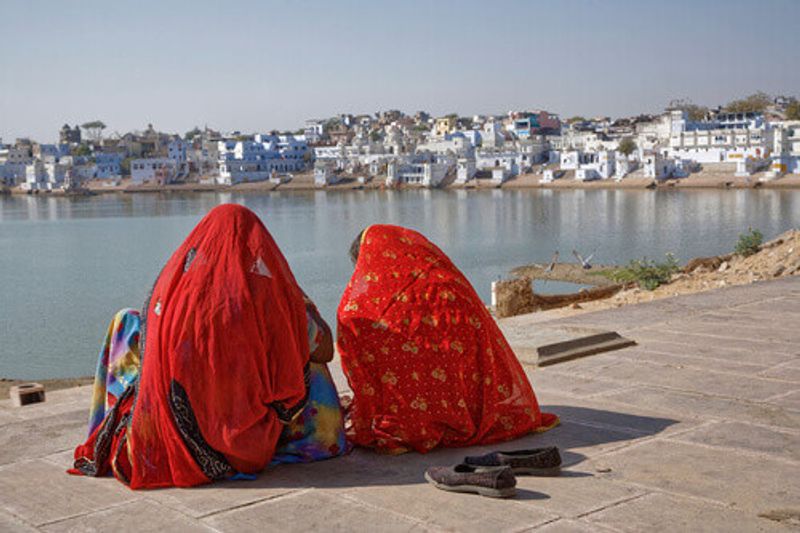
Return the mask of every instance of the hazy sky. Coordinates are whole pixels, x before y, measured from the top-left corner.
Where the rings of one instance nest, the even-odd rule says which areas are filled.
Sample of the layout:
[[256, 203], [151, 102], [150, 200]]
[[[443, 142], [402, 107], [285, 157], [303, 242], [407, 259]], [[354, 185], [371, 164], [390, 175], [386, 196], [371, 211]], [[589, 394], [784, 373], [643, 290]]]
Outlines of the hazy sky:
[[306, 118], [398, 108], [410, 113], [422, 108], [436, 114], [501, 113], [518, 108], [544, 108], [564, 115], [618, 115], [660, 111], [673, 97], [688, 97], [701, 104], [715, 105], [760, 89], [772, 93], [800, 95], [800, 0], [491, 0], [445, 0], [347, 1], [325, 0], [248, 1], [126, 1], [0, 0], [0, 137], [9, 142], [21, 135], [53, 142], [61, 125], [102, 119], [110, 132], [144, 128], [149, 122], [162, 131], [183, 132], [203, 124], [223, 130], [257, 131], [298, 128]]

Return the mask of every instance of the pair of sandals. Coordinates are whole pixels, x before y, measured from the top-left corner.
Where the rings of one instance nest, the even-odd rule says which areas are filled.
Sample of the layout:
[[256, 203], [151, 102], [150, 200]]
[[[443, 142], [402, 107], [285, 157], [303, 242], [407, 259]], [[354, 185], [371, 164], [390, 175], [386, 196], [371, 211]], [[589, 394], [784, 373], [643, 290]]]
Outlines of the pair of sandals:
[[467, 456], [463, 463], [448, 467], [431, 467], [425, 473], [425, 479], [438, 489], [455, 492], [472, 493], [495, 498], [510, 498], [516, 494], [516, 475], [555, 476], [560, 473], [562, 461], [557, 446], [511, 451], [496, 451], [480, 456]]

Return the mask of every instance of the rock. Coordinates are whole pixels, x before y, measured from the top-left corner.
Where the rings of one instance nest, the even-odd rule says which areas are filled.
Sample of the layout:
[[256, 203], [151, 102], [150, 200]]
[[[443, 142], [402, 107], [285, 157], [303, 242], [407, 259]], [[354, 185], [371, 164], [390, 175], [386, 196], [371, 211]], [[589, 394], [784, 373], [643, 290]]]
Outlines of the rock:
[[785, 266], [783, 265], [777, 265], [770, 273], [771, 277], [779, 277], [785, 270]]
[[723, 287], [727, 285], [727, 282], [725, 280], [721, 280], [716, 284], [720, 287]]
[[727, 271], [730, 267], [729, 263], [727, 261], [723, 261], [717, 270], [717, 272], [723, 272]]
[[571, 309], [581, 309], [583, 308], [580, 304], [576, 302], [577, 303], [573, 303], [571, 307], [573, 308]]

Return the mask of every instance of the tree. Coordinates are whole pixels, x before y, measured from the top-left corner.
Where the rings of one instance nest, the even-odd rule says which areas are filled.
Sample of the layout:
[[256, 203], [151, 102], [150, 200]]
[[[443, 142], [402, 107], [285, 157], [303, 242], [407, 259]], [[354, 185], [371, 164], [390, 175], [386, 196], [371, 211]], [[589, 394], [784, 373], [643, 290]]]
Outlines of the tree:
[[127, 157], [121, 161], [120, 166], [122, 176], [129, 176], [131, 173], [131, 163], [134, 158], [132, 157]]
[[379, 132], [377, 131], [372, 131], [370, 134], [370, 138], [372, 142], [378, 142], [381, 140], [381, 136]]
[[618, 147], [618, 151], [624, 155], [629, 156], [637, 147], [633, 139], [629, 137], [624, 137], [620, 142]]
[[72, 148], [70, 152], [72, 156], [87, 156], [91, 155], [92, 151], [90, 147], [86, 144], [81, 144], [73, 148]]
[[695, 104], [688, 98], [683, 98], [679, 99], [675, 99], [670, 102], [667, 108], [669, 110], [680, 110], [686, 112], [689, 120], [698, 121], [705, 119], [710, 111], [708, 107]]
[[99, 141], [102, 137], [102, 131], [107, 127], [101, 120], [95, 120], [84, 123], [80, 127], [85, 130], [89, 138], [94, 141]]
[[202, 133], [200, 129], [198, 127], [194, 127], [193, 129], [185, 133], [184, 138], [186, 141], [190, 141], [194, 139], [194, 138]]
[[726, 112], [733, 113], [763, 113], [772, 102], [772, 98], [767, 93], [760, 91], [751, 95], [741, 99], [732, 101], [727, 104], [724, 109]]
[[791, 102], [786, 106], [785, 115], [787, 120], [800, 120], [800, 100], [795, 100]]

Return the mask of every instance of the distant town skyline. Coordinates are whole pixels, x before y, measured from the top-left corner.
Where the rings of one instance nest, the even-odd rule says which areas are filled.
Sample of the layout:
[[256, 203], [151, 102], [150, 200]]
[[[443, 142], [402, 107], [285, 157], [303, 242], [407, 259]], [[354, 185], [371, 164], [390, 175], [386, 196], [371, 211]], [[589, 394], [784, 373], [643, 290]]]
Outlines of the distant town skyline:
[[0, 21], [0, 138], [7, 142], [25, 136], [52, 143], [63, 123], [78, 124], [99, 118], [108, 126], [106, 133], [144, 128], [151, 122], [158, 130], [182, 133], [196, 126], [248, 132], [297, 129], [309, 118], [393, 109], [467, 115], [501, 113], [514, 109], [543, 108], [563, 116], [624, 116], [661, 111], [672, 98], [688, 98], [698, 104], [712, 106], [759, 91], [799, 96], [800, 72], [798, 68], [800, 1], [768, 0], [756, 4], [739, 0], [650, 2], [585, 0], [394, 2], [324, 2], [319, 0], [221, 3], [204, 1], [159, 3], [152, 1], [110, 3], [91, 0], [77, 4], [37, 1], [5, 0]]

